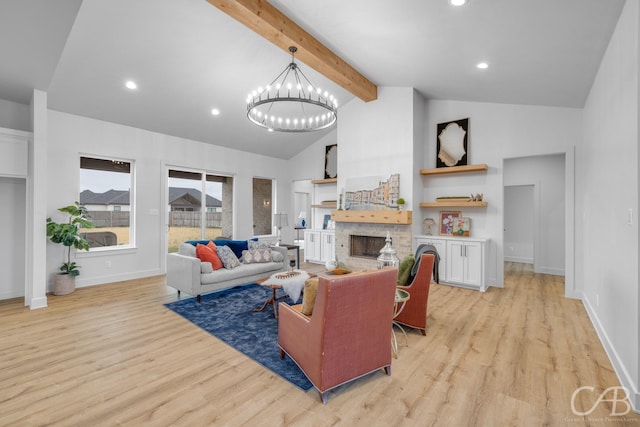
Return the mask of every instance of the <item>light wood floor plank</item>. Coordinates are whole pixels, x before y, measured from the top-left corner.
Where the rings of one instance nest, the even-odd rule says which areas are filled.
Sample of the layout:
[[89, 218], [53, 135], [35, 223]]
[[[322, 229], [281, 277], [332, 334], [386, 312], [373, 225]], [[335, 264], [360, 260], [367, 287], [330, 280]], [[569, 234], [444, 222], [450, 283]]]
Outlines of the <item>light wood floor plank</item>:
[[[506, 263], [504, 289], [491, 288], [485, 293], [438, 284], [431, 287], [427, 337], [409, 329], [407, 342], [399, 334], [399, 358], [393, 360], [391, 377], [380, 371], [331, 391], [328, 405], [322, 405], [314, 389], [306, 393], [164, 307], [164, 303], [176, 300], [176, 291], [165, 286], [163, 276], [79, 289], [69, 296], [49, 296], [49, 308], [31, 311], [18, 300], [0, 301], [0, 426], [58, 425], [63, 426], [203, 426], [210, 425], [325, 426], [336, 425], [393, 426], [519, 426], [600, 425], [608, 418], [618, 426], [639, 425], [640, 416], [633, 413], [610, 418], [611, 402], [600, 403], [589, 416], [577, 417], [571, 412], [571, 395], [580, 386], [594, 386], [596, 394], [582, 393], [576, 401], [577, 409], [588, 410], [605, 388], [620, 385], [580, 301], [565, 299], [563, 277], [534, 274], [529, 265]], [[322, 271], [320, 266], [306, 264], [302, 267], [313, 272]]]

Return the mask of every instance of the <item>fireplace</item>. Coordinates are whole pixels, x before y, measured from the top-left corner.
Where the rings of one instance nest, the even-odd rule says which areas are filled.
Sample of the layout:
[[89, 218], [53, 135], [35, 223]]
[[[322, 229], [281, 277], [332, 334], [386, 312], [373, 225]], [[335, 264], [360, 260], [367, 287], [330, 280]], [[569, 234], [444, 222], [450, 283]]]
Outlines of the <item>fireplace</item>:
[[385, 246], [385, 237], [356, 235], [349, 235], [349, 256], [376, 260], [379, 255], [379, 251]]
[[[361, 222], [336, 222], [336, 233], [335, 237], [336, 247], [336, 256], [339, 261], [343, 262], [353, 270], [368, 270], [377, 268], [377, 259], [379, 252], [384, 246], [387, 233], [390, 233], [393, 247], [397, 251], [397, 255], [400, 259], [412, 253], [412, 230], [410, 224], [380, 224]], [[360, 249], [352, 249], [352, 241], [354, 237], [366, 238], [357, 240], [367, 240], [356, 244], [364, 246]], [[376, 241], [380, 243], [372, 243]]]

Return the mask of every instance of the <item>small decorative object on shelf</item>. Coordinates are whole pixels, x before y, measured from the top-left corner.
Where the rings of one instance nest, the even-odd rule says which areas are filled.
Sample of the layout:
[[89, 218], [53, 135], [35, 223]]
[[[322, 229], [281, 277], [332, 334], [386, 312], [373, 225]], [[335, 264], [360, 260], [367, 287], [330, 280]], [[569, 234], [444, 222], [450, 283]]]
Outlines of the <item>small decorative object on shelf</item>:
[[460, 218], [453, 218], [453, 231], [452, 235], [456, 236], [460, 236], [467, 237], [470, 235], [470, 225], [471, 219], [467, 217], [462, 217]]
[[387, 233], [385, 246], [380, 250], [380, 254], [377, 260], [377, 265], [378, 269], [382, 269], [386, 267], [391, 267], [398, 268], [400, 262], [397, 256], [397, 252], [391, 245], [391, 239], [390, 234], [388, 231]]
[[473, 194], [471, 194], [471, 199], [470, 197], [469, 201], [474, 201], [479, 202], [483, 201], [483, 193], [479, 193], [475, 195]]
[[398, 198], [397, 203], [399, 211], [400, 210], [402, 210], [405, 204], [405, 199], [403, 198]]
[[436, 223], [434, 219], [430, 218], [427, 218], [423, 220], [423, 231], [425, 235], [433, 235], [433, 231], [432, 228]]
[[343, 196], [344, 195], [340, 194], [339, 199], [339, 203], [338, 210], [342, 211], [343, 209], [342, 205], [343, 203]]

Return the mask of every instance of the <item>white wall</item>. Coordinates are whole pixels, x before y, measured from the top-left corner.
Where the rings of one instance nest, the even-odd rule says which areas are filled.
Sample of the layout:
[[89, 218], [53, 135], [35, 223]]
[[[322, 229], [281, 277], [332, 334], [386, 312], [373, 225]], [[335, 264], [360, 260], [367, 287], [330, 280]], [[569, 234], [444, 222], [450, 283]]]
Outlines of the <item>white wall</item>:
[[[536, 205], [531, 213], [535, 216], [535, 272], [542, 273], [564, 275], [565, 269], [565, 155], [558, 154], [510, 159], [506, 159], [504, 163], [504, 185], [531, 185], [535, 186]], [[509, 247], [505, 244], [505, 257], [512, 254]], [[505, 243], [507, 237], [505, 232]]]
[[[433, 201], [439, 196], [483, 193], [489, 207], [461, 209], [463, 215], [472, 218], [472, 236], [490, 238], [488, 275], [489, 285], [502, 286], [504, 282], [503, 261], [503, 159], [508, 158], [571, 152], [574, 146], [580, 145], [582, 124], [582, 110], [578, 109], [440, 100], [427, 100], [425, 113], [426, 139], [423, 168], [434, 168], [436, 164], [436, 124], [469, 117], [468, 158], [470, 164], [486, 163], [489, 167], [487, 173], [457, 174], [423, 177], [422, 201]], [[438, 209], [422, 209], [422, 217], [438, 218]], [[414, 212], [414, 221], [422, 221], [421, 217]]]
[[28, 105], [21, 104], [1, 99], [0, 100], [0, 127], [24, 131], [31, 131], [30, 118], [30, 109]]
[[387, 176], [396, 173], [400, 173], [400, 196], [406, 199], [405, 209], [410, 210], [414, 209], [413, 192], [414, 173], [413, 169], [414, 109], [414, 92], [413, 88], [379, 87], [377, 100], [366, 103], [356, 98], [341, 107], [338, 129], [338, 192], [342, 191], [348, 178], [375, 176]]
[[[79, 196], [79, 155], [125, 158], [134, 161], [136, 183], [135, 188], [136, 207], [135, 219], [136, 249], [78, 253], [78, 261], [82, 268], [77, 281], [78, 287], [142, 277], [164, 273], [166, 242], [165, 216], [166, 212], [166, 170], [167, 166], [199, 169], [214, 173], [234, 175], [234, 238], [244, 239], [252, 236], [252, 177], [272, 178], [277, 181], [276, 202], [277, 210], [289, 211], [291, 200], [291, 184], [286, 161], [156, 133], [134, 128], [49, 110], [48, 161], [49, 166], [47, 183], [48, 189], [47, 207], [48, 215], [56, 216], [56, 209], [77, 200]], [[62, 259], [62, 251], [60, 247], [49, 242], [47, 253], [47, 270], [50, 283]], [[283, 236], [289, 241], [294, 226], [283, 228]]]
[[[639, 366], [638, 215], [638, 155], [639, 49], [640, 8], [637, 1], [628, 1], [625, 5], [593, 85], [584, 109], [583, 144], [576, 151], [576, 218], [578, 231], [576, 235], [577, 258], [576, 281], [582, 284], [583, 300], [623, 385], [633, 392], [632, 400], [636, 409], [640, 408], [638, 389], [640, 382]], [[633, 218], [629, 221], [630, 211]]]

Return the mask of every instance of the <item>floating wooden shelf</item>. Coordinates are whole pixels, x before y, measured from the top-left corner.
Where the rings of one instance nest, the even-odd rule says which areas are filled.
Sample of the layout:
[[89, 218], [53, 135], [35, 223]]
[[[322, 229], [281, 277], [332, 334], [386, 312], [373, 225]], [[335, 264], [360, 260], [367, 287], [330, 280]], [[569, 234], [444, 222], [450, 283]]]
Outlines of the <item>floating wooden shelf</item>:
[[399, 211], [395, 210], [339, 210], [331, 212], [331, 219], [336, 222], [364, 223], [389, 224], [408, 225], [412, 223], [412, 211], [407, 211], [403, 210]]
[[319, 208], [336, 209], [337, 207], [337, 203], [334, 203], [330, 204], [314, 204], [310, 206], [313, 208]]
[[330, 178], [326, 179], [323, 179], [311, 180], [311, 183], [314, 184], [326, 184], [337, 183], [337, 178]]
[[420, 172], [421, 175], [432, 175], [445, 174], [456, 173], [473, 172], [486, 171], [489, 167], [485, 164], [475, 164], [477, 165], [472, 165], [458, 166], [438, 168], [428, 169], [421, 169]]
[[488, 206], [488, 203], [484, 201], [480, 202], [474, 201], [442, 201], [438, 202], [423, 202], [418, 205], [422, 208], [430, 208], [451, 207], [484, 207]]

